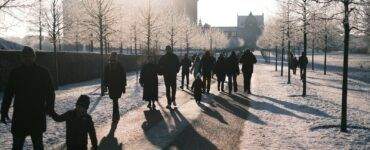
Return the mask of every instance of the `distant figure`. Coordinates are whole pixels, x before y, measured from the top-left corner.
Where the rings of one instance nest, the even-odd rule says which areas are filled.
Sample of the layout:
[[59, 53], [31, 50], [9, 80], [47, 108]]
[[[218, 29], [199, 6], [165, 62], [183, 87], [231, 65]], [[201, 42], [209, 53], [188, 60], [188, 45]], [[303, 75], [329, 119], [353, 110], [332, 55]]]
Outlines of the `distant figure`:
[[218, 91], [222, 90], [220, 91], [224, 92], [224, 84], [226, 76], [226, 71], [225, 71], [227, 68], [225, 59], [223, 54], [221, 54], [218, 59], [214, 68], [214, 71], [217, 77], [218, 85], [217, 83]]
[[11, 71], [4, 95], [1, 107], [1, 122], [6, 124], [9, 119], [8, 112], [14, 97], [13, 108], [13, 113], [11, 131], [13, 138], [13, 150], [22, 150], [26, 136], [31, 136], [34, 150], [43, 150], [43, 134], [46, 130], [46, 114], [52, 115], [51, 114], [54, 108], [55, 95], [51, 77], [48, 70], [46, 68], [42, 67], [35, 63], [36, 55], [33, 49], [27, 46], [23, 48], [21, 57], [23, 62], [21, 66], [16, 68]]
[[228, 83], [229, 93], [230, 95], [233, 90], [234, 87], [234, 92], [236, 92], [238, 91], [237, 84], [237, 77], [240, 73], [239, 65], [239, 61], [237, 56], [235, 52], [233, 51], [229, 57], [227, 59], [227, 71]]
[[308, 62], [308, 59], [305, 52], [302, 52], [302, 54], [299, 58], [299, 62], [300, 72], [301, 80], [303, 80], [305, 75], [306, 70]]
[[126, 76], [126, 71], [125, 69], [118, 60], [118, 57], [116, 52], [112, 52], [109, 59], [109, 63], [105, 66], [103, 84], [105, 89], [108, 88], [109, 92], [109, 96], [113, 101], [113, 109], [112, 122], [118, 122], [120, 118], [119, 110], [119, 106], [118, 99], [121, 98], [122, 94], [126, 92], [126, 83], [127, 85]]
[[196, 56], [192, 67], [191, 70], [193, 73], [194, 79], [196, 79], [197, 75], [197, 74], [201, 74], [201, 62], [199, 56]]
[[140, 84], [143, 88], [143, 100], [148, 101], [148, 103], [147, 107], [152, 110], [155, 110], [156, 106], [155, 107], [155, 102], [158, 101], [158, 67], [155, 62], [153, 57], [151, 56], [148, 57], [148, 62], [143, 66], [140, 75], [140, 81], [139, 79]]
[[246, 93], [251, 94], [251, 89], [250, 91], [251, 85], [251, 79], [253, 72], [254, 68], [254, 64], [257, 62], [256, 58], [253, 53], [249, 50], [247, 50], [242, 56], [240, 60], [240, 63], [242, 63], [242, 69], [244, 81], [244, 92], [248, 92]]
[[78, 99], [76, 103], [75, 109], [73, 110], [68, 111], [61, 115], [58, 115], [58, 114], [54, 112], [52, 116], [53, 119], [58, 122], [62, 122], [66, 121], [66, 140], [67, 150], [86, 150], [89, 148], [87, 147], [88, 141], [88, 134], [89, 136], [91, 141], [92, 149], [96, 150], [97, 148], [97, 139], [93, 121], [91, 117], [87, 112], [90, 102], [90, 98], [86, 95], [81, 95]]
[[176, 84], [177, 74], [179, 71], [180, 67], [180, 63], [177, 55], [174, 54], [171, 46], [166, 46], [166, 54], [160, 58], [159, 63], [160, 70], [164, 77], [164, 80], [166, 88], [166, 93], [167, 101], [168, 103], [166, 107], [167, 109], [171, 109], [171, 104], [172, 104], [176, 107], [177, 107], [176, 100], [175, 102], [176, 96]]
[[212, 56], [211, 55], [210, 51], [206, 51], [204, 55], [201, 60], [201, 71], [203, 76], [204, 88], [204, 92], [210, 93], [211, 78], [214, 65], [214, 60]]
[[292, 58], [292, 64], [293, 74], [296, 75], [296, 73], [298, 66], [298, 61], [296, 57], [294, 55]]
[[204, 86], [204, 84], [202, 80], [201, 81], [201, 76], [202, 75], [198, 74], [194, 82], [193, 83], [191, 88], [194, 92], [194, 98], [198, 104], [199, 104], [202, 98], [202, 93]]
[[189, 78], [190, 68], [192, 63], [190, 59], [188, 58], [188, 54], [185, 54], [184, 58], [181, 62], [182, 69], [182, 73], [181, 88], [182, 90], [184, 87], [184, 80], [186, 77], [186, 88], [189, 89]]

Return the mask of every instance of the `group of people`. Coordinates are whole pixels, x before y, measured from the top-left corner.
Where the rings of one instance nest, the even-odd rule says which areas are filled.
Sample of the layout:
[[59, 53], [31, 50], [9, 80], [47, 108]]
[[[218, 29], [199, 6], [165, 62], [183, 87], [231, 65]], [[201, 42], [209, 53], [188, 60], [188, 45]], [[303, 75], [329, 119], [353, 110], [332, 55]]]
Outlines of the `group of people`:
[[[31, 136], [34, 149], [43, 150], [43, 134], [46, 130], [46, 115], [49, 115], [54, 120], [58, 122], [66, 122], [66, 139], [67, 149], [87, 149], [87, 136], [89, 135], [93, 149], [97, 149], [97, 140], [93, 121], [91, 117], [87, 112], [90, 102], [89, 96], [85, 95], [81, 95], [77, 101], [74, 109], [61, 114], [56, 113], [54, 109], [55, 97], [55, 91], [49, 71], [45, 68], [35, 63], [36, 55], [33, 49], [26, 46], [22, 52], [22, 65], [12, 70], [5, 90], [1, 108], [1, 122], [7, 124], [10, 120], [8, 113], [14, 97], [12, 124], [11, 131], [13, 138], [13, 150], [22, 150], [26, 136]], [[242, 64], [242, 71], [244, 79], [244, 92], [251, 93], [250, 88], [251, 79], [253, 71], [253, 66], [257, 62], [256, 58], [250, 50], [245, 51], [240, 57], [234, 51], [227, 57], [222, 53], [217, 60], [207, 50], [201, 58], [196, 55], [191, 58], [186, 54], [184, 58], [180, 61], [179, 57], [173, 53], [172, 46], [166, 46], [166, 53], [157, 61], [155, 56], [148, 56], [141, 69], [139, 82], [143, 89], [143, 100], [148, 101], [148, 109], [156, 109], [155, 102], [158, 101], [158, 76], [163, 74], [166, 91], [167, 104], [166, 108], [169, 109], [176, 107], [177, 75], [181, 70], [181, 84], [180, 88], [189, 88], [189, 76], [192, 71], [195, 79], [190, 89], [193, 91], [196, 102], [200, 103], [203, 93], [210, 93], [211, 80], [216, 74], [218, 83], [218, 91], [224, 91], [224, 83], [227, 76], [228, 80], [229, 93], [238, 91], [237, 77], [240, 73], [239, 64]], [[113, 52], [109, 56], [109, 61], [104, 69], [102, 84], [102, 90], [109, 93], [109, 97], [113, 102], [112, 122], [117, 124], [120, 118], [118, 101], [126, 90], [126, 68], [119, 62], [117, 53]]]
[[300, 69], [300, 74], [301, 80], [303, 80], [305, 75], [306, 74], [304, 74], [307, 67], [308, 61], [308, 59], [305, 52], [302, 52], [302, 53], [298, 60], [291, 51], [288, 56], [290, 60], [289, 67], [289, 68], [293, 70], [293, 74], [296, 75], [297, 68], [299, 67]]

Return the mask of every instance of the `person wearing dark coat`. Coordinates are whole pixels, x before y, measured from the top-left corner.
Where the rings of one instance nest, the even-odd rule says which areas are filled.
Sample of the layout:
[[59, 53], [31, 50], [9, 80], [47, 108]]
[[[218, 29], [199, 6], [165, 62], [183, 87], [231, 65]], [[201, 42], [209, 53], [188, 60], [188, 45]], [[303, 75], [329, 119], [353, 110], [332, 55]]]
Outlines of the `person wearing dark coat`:
[[174, 54], [171, 46], [166, 46], [166, 54], [161, 57], [159, 61], [159, 65], [161, 73], [164, 77], [165, 87], [166, 85], [166, 91], [167, 103], [168, 103], [166, 107], [167, 109], [171, 109], [171, 104], [172, 104], [176, 107], [177, 107], [176, 100], [175, 102], [176, 96], [176, 82], [177, 74], [179, 71], [181, 65], [180, 64], [178, 56]]
[[97, 141], [96, 132], [94, 126], [94, 124], [91, 117], [87, 112], [90, 102], [90, 98], [86, 95], [81, 95], [78, 99], [76, 103], [76, 108], [73, 110], [68, 111], [60, 115], [54, 112], [53, 113], [52, 117], [55, 121], [60, 122], [66, 122], [66, 142], [67, 150], [86, 150], [89, 148], [87, 147], [88, 141], [88, 134], [89, 136], [91, 141], [92, 149], [95, 150], [97, 149]]
[[240, 74], [239, 63], [238, 59], [235, 52], [233, 51], [229, 57], [227, 59], [227, 65], [226, 69], [228, 80], [229, 95], [233, 90], [234, 87], [234, 92], [236, 92], [238, 91], [237, 84], [237, 76]]
[[113, 101], [113, 111], [112, 120], [113, 122], [117, 122], [120, 118], [119, 109], [118, 99], [122, 97], [122, 93], [125, 93], [126, 87], [126, 71], [124, 67], [119, 63], [117, 53], [113, 52], [112, 52], [109, 59], [109, 63], [105, 66], [103, 83], [105, 90], [107, 87], [109, 95], [109, 96]]
[[194, 94], [194, 98], [198, 104], [199, 104], [202, 98], [202, 93], [204, 86], [204, 84], [202, 80], [201, 81], [201, 76], [202, 75], [198, 74], [191, 87], [192, 91], [193, 89]]
[[254, 64], [257, 62], [256, 58], [253, 53], [249, 50], [247, 50], [242, 56], [240, 60], [240, 63], [242, 63], [242, 69], [244, 81], [244, 92], [248, 92], [246, 93], [251, 94], [251, 89], [250, 91], [251, 85], [251, 79], [253, 72], [254, 68]]
[[36, 55], [33, 49], [27, 46], [23, 48], [22, 55], [23, 65], [12, 70], [9, 77], [5, 91], [1, 107], [1, 122], [7, 124], [9, 119], [8, 114], [9, 109], [14, 97], [11, 131], [13, 138], [13, 150], [22, 150], [26, 136], [31, 136], [33, 148], [38, 150], [43, 149], [43, 134], [46, 130], [46, 114], [51, 115], [54, 108], [55, 97], [54, 88], [50, 74], [46, 68], [42, 67], [35, 63]]
[[305, 52], [302, 52], [302, 54], [299, 58], [298, 63], [299, 61], [300, 72], [301, 80], [303, 80], [303, 78], [304, 78], [308, 62], [308, 59]]
[[215, 65], [214, 70], [215, 73], [217, 77], [218, 84], [217, 88], [218, 86], [218, 91], [220, 91], [220, 89], [223, 93], [224, 91], [224, 84], [226, 76], [226, 71], [225, 71], [227, 68], [225, 59], [223, 54], [221, 54], [218, 59]]
[[181, 88], [182, 90], [184, 87], [184, 80], [186, 77], [186, 86], [188, 90], [189, 88], [189, 79], [190, 67], [192, 66], [192, 62], [191, 61], [188, 57], [188, 54], [185, 54], [184, 58], [181, 62], [182, 69], [182, 73]]
[[201, 60], [200, 65], [201, 63], [201, 71], [203, 76], [204, 88], [204, 92], [205, 92], [209, 93], [210, 91], [211, 80], [213, 68], [215, 63], [213, 57], [211, 55], [210, 51], [206, 51], [204, 55]]
[[296, 57], [294, 56], [292, 56], [292, 64], [293, 74], [296, 75], [296, 73], [298, 65], [298, 61]]
[[140, 78], [139, 80], [140, 84], [143, 88], [143, 99], [144, 101], [148, 101], [148, 103], [147, 107], [152, 110], [155, 110], [156, 106], [155, 105], [155, 101], [158, 101], [158, 66], [155, 64], [154, 59], [153, 57], [149, 57], [148, 60], [148, 62], [143, 66], [140, 74]]

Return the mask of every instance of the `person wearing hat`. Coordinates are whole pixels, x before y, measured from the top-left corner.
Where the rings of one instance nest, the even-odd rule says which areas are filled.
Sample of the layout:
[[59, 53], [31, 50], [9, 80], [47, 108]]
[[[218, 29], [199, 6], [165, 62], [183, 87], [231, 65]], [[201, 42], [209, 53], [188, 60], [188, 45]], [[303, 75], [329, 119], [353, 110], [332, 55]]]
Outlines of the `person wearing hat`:
[[180, 64], [178, 56], [174, 54], [171, 46], [166, 46], [166, 54], [161, 57], [159, 61], [159, 65], [161, 74], [164, 76], [164, 80], [166, 89], [167, 105], [166, 107], [167, 109], [171, 109], [171, 104], [172, 104], [176, 107], [177, 105], [175, 100], [176, 98], [176, 82], [177, 74], [179, 71], [181, 65]]
[[60, 122], [66, 122], [66, 140], [67, 150], [87, 150], [88, 138], [87, 136], [89, 135], [91, 141], [92, 147], [92, 149], [96, 150], [97, 148], [97, 139], [93, 121], [91, 117], [87, 112], [88, 109], [90, 104], [90, 100], [89, 96], [85, 95], [81, 95], [78, 99], [76, 103], [75, 109], [73, 110], [68, 111], [61, 115], [58, 115], [58, 114], [54, 112], [52, 113], [52, 117], [55, 121]]
[[36, 55], [33, 49], [25, 45], [21, 54], [22, 64], [18, 67], [12, 70], [8, 79], [1, 106], [1, 123], [7, 124], [9, 119], [8, 112], [13, 100], [13, 113], [11, 125], [11, 131], [13, 138], [13, 149], [17, 150], [22, 149], [27, 136], [31, 136], [33, 148], [38, 150], [43, 149], [43, 134], [46, 130], [46, 114], [50, 114], [54, 108], [55, 94], [54, 87], [52, 83], [52, 79], [48, 70], [45, 68], [35, 63]]
[[113, 101], [113, 109], [112, 122], [118, 122], [120, 117], [119, 110], [119, 106], [118, 99], [122, 97], [122, 93], [125, 93], [126, 83], [126, 71], [125, 69], [118, 60], [118, 56], [116, 52], [112, 52], [110, 55], [109, 62], [105, 67], [104, 74], [104, 78], [103, 83], [104, 87], [102, 88], [108, 89], [109, 96]]

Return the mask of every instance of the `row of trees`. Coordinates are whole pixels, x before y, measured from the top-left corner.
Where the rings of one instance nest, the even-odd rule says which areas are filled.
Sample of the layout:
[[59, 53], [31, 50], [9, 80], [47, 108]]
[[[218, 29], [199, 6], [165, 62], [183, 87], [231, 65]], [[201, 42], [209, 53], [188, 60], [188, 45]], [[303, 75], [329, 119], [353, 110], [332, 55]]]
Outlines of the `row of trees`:
[[[279, 14], [271, 19], [267, 24], [264, 32], [258, 42], [259, 47], [281, 49], [282, 59], [283, 61], [285, 50], [288, 53], [295, 53], [292, 49], [296, 49], [295, 47], [299, 47], [298, 49], [302, 49], [306, 56], [308, 48], [311, 48], [312, 65], [312, 69], [314, 69], [314, 51], [319, 49], [324, 51], [324, 74], [326, 74], [326, 55], [330, 48], [342, 49], [344, 53], [343, 66], [342, 110], [341, 130], [346, 132], [347, 100], [348, 68], [348, 59], [349, 49], [358, 46], [366, 47], [366, 44], [359, 42], [360, 41], [354, 42], [356, 38], [362, 38], [362, 42], [364, 41], [367, 33], [368, 23], [369, 13], [365, 10], [369, 9], [370, 3], [368, 0], [279, 0], [280, 7]], [[303, 80], [303, 96], [306, 96], [306, 78], [304, 75]], [[290, 84], [290, 67], [288, 70], [288, 84]], [[288, 56], [288, 63], [291, 64], [291, 58]], [[282, 64], [281, 75], [283, 75], [283, 62]]]

